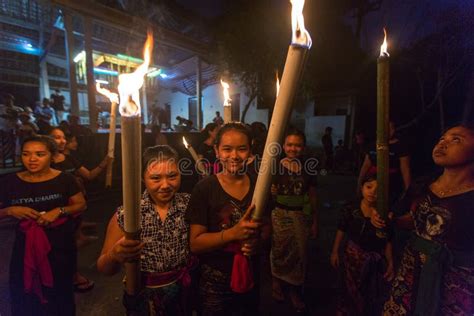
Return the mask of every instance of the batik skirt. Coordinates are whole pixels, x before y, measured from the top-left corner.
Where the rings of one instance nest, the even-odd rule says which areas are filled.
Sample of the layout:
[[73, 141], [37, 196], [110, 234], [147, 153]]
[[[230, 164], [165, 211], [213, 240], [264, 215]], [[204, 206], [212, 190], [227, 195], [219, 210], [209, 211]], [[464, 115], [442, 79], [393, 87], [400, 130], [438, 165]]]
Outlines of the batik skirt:
[[292, 285], [298, 286], [303, 285], [305, 280], [309, 237], [312, 223], [312, 216], [300, 210], [287, 210], [276, 207], [272, 213], [272, 244], [270, 258], [272, 275], [277, 278], [286, 282]]
[[[403, 255], [400, 267], [393, 282], [389, 298], [384, 306], [384, 315], [412, 315], [416, 305], [416, 297], [418, 290], [418, 282], [425, 258], [421, 253], [407, 246]], [[474, 315], [474, 268], [468, 268], [449, 266], [443, 277], [441, 293], [440, 310], [439, 315], [445, 316]]]

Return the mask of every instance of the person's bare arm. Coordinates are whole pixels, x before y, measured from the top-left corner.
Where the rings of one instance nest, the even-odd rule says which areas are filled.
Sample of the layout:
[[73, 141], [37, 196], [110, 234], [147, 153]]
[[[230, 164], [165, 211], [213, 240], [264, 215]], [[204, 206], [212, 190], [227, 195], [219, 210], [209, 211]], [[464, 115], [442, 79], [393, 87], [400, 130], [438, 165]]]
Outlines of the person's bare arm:
[[[82, 211], [86, 210], [86, 202], [84, 196], [82, 192], [78, 192], [78, 193], [74, 195], [69, 198], [69, 204], [61, 208], [69, 215], [73, 215]], [[38, 225], [48, 225], [58, 219], [61, 213], [60, 207], [57, 207], [43, 214], [41, 214], [37, 220]]]
[[251, 221], [251, 213], [254, 207], [249, 207], [244, 215], [238, 223], [231, 228], [218, 232], [213, 233], [209, 232], [206, 226], [195, 224], [190, 224], [190, 248], [193, 253], [198, 254], [209, 252], [223, 247], [229, 243], [235, 241], [242, 241], [248, 239], [255, 238], [259, 232], [260, 223]]
[[405, 157], [400, 157], [400, 169], [404, 184], [404, 189], [407, 190], [411, 183], [411, 176], [410, 161], [410, 157], [408, 156], [403, 156]]
[[89, 181], [91, 181], [97, 177], [100, 174], [107, 168], [108, 164], [112, 163], [113, 159], [113, 158], [108, 157], [108, 154], [95, 169], [90, 170], [82, 166], [76, 172], [78, 175], [85, 179]]
[[371, 167], [372, 167], [372, 163], [371, 162], [368, 154], [366, 154], [365, 157], [363, 164], [360, 171], [358, 179], [357, 192], [359, 192], [362, 184], [362, 181], [368, 172]]
[[97, 261], [97, 267], [98, 271], [106, 275], [113, 275], [120, 271], [122, 264], [127, 261], [135, 259], [139, 256], [144, 244], [137, 240], [126, 240], [123, 233], [118, 224], [116, 213], [109, 222], [101, 254]]

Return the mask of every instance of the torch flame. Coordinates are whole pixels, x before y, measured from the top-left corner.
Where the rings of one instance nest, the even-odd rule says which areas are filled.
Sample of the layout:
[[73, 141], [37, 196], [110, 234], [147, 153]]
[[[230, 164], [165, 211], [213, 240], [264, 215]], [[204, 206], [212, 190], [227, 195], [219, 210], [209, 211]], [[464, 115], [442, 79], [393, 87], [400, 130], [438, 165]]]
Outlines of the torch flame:
[[280, 83], [278, 71], [277, 69], [275, 74], [276, 76], [276, 96], [278, 97], [279, 92], [280, 88]]
[[142, 86], [144, 82], [144, 77], [147, 73], [151, 58], [151, 53], [153, 49], [153, 35], [151, 31], [148, 31], [147, 35], [147, 39], [144, 46], [144, 62], [132, 73], [127, 73], [119, 75], [119, 83], [118, 88], [120, 96], [120, 102], [119, 111], [122, 116], [140, 116], [140, 105], [139, 90]]
[[103, 95], [109, 99], [111, 103], [119, 103], [119, 99], [117, 94], [115, 93], [110, 92], [108, 89], [102, 88], [101, 89], [100, 83], [97, 82], [96, 84], [96, 88], [97, 92]]
[[291, 15], [292, 25], [292, 45], [298, 45], [310, 48], [312, 44], [312, 41], [309, 33], [306, 29], [304, 23], [303, 9], [305, 0], [290, 0], [292, 7]]
[[182, 137], [184, 146], [188, 149], [189, 147], [189, 145], [186, 140], [184, 136]]
[[231, 102], [232, 100], [229, 94], [229, 84], [225, 82], [221, 79], [221, 84], [223, 88], [224, 101], [223, 105], [226, 106], [231, 106], [230, 100]]
[[381, 44], [380, 53], [380, 57], [385, 56], [385, 57], [389, 57], [390, 56], [387, 50], [387, 33], [385, 28], [383, 28], [384, 32], [384, 40], [382, 46]]

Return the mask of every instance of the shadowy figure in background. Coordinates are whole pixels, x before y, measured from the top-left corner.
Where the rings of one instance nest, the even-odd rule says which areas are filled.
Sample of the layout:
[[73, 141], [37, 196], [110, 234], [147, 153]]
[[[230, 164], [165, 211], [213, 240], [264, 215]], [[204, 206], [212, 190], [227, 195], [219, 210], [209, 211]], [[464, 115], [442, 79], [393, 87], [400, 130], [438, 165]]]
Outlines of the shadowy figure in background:
[[323, 136], [322, 137], [321, 142], [322, 142], [325, 155], [325, 167], [328, 171], [332, 171], [334, 167], [334, 151], [333, 153], [334, 148], [332, 138], [332, 132], [333, 128], [329, 126], [325, 128], [325, 132]]
[[224, 124], [224, 120], [223, 119], [220, 115], [220, 112], [218, 111], [215, 112], [216, 116], [215, 116], [212, 121], [219, 126], [223, 125]]
[[208, 174], [209, 175], [217, 173], [219, 170], [219, 165], [218, 165], [214, 146], [217, 134], [219, 130], [219, 125], [215, 123], [208, 123], [205, 127], [201, 132], [201, 134], [204, 140], [198, 145], [197, 150], [198, 155], [200, 159], [203, 159], [202, 164], [205, 168]]
[[80, 136], [85, 136], [92, 135], [92, 131], [88, 128], [82, 125], [80, 125], [80, 117], [76, 115], [70, 114], [68, 116], [69, 129], [71, 133], [79, 137]]
[[50, 96], [51, 104], [52, 108], [55, 110], [56, 118], [56, 122], [60, 122], [65, 119], [64, 116], [65, 112], [64, 101], [65, 103], [65, 98], [61, 93], [59, 89], [55, 89], [55, 92]]

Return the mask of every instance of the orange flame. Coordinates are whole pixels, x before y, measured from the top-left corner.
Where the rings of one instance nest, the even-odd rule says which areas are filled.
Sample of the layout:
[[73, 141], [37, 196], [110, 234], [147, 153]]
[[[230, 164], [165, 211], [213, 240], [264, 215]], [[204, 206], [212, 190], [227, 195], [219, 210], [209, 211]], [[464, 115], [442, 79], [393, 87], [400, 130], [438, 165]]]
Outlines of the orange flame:
[[119, 83], [118, 88], [120, 96], [120, 103], [119, 110], [122, 116], [140, 116], [140, 103], [139, 90], [143, 85], [144, 81], [144, 77], [148, 71], [148, 67], [151, 60], [151, 55], [153, 48], [153, 35], [151, 31], [148, 31], [143, 53], [144, 55], [144, 62], [132, 73], [119, 74]]
[[231, 106], [230, 100], [231, 101], [232, 101], [229, 94], [229, 84], [225, 82], [221, 79], [221, 84], [223, 88], [224, 101], [223, 105], [226, 106]]
[[389, 57], [390, 56], [387, 50], [388, 45], [387, 42], [387, 33], [385, 28], [383, 28], [384, 32], [384, 40], [382, 46], [381, 44], [380, 53], [380, 57], [385, 56], [385, 57]]
[[103, 95], [109, 99], [111, 103], [119, 103], [119, 101], [118, 94], [110, 92], [108, 89], [102, 88], [101, 89], [100, 83], [97, 82], [96, 84], [96, 88], [97, 92]]
[[278, 71], [277, 69], [275, 74], [276, 76], [276, 96], [278, 97], [279, 92], [280, 88], [280, 83]]
[[312, 41], [309, 33], [306, 29], [304, 23], [303, 9], [305, 0], [290, 0], [292, 7], [291, 15], [292, 27], [292, 44], [304, 46], [310, 48], [312, 44]]
[[184, 146], [188, 149], [189, 147], [189, 145], [184, 136], [182, 137]]

